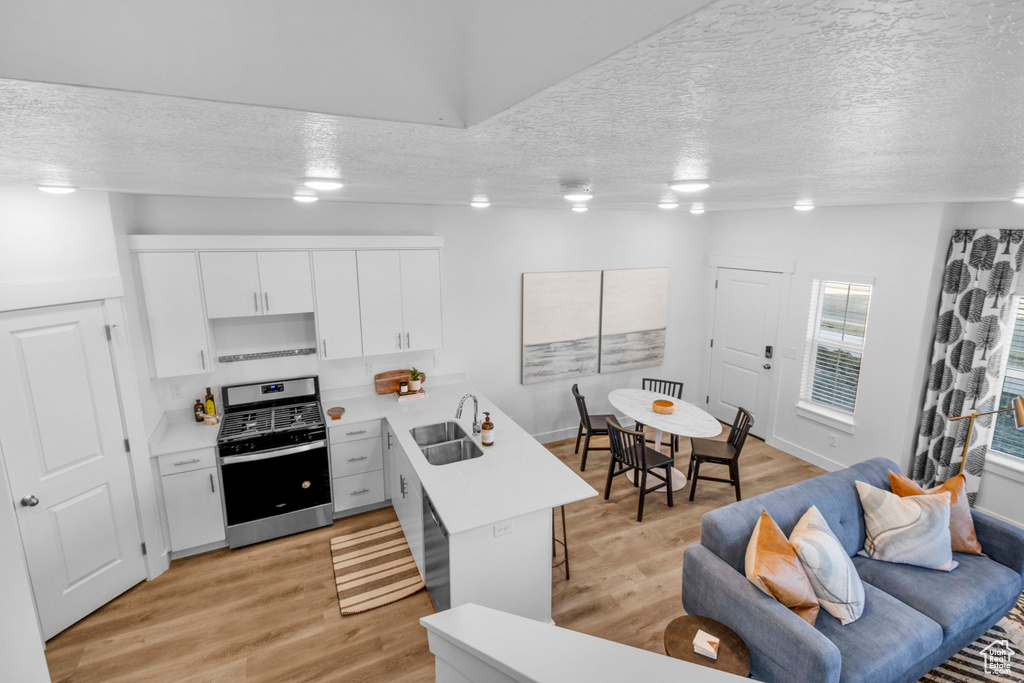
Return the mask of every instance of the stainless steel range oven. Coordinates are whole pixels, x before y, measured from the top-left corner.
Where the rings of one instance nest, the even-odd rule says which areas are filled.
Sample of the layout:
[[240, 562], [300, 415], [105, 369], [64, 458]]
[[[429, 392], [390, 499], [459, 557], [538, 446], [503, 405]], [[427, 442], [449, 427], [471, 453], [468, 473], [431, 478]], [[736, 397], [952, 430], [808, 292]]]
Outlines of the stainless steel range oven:
[[222, 484], [228, 543], [233, 548], [332, 524], [333, 518], [330, 463], [327, 434], [321, 410], [317, 376], [270, 382], [223, 387], [222, 395], [224, 415], [218, 436], [218, 463]]

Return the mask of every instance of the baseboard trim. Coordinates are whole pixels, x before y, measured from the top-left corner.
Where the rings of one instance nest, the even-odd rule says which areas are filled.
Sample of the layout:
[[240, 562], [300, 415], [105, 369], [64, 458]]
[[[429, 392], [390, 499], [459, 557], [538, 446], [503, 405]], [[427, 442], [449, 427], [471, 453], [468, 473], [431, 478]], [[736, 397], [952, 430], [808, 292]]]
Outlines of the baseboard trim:
[[170, 556], [171, 560], [176, 560], [204, 553], [223, 548], [228, 546], [227, 539], [214, 542], [179, 551], [171, 551]]
[[999, 514], [983, 508], [975, 507], [974, 509], [984, 514], [1009, 524], [1024, 529], [1024, 524], [1018, 521], [1011, 519]]
[[766, 443], [771, 446], [828, 471], [832, 472], [844, 469], [848, 466], [835, 461], [783, 439], [774, 436], [767, 439]]
[[[550, 443], [570, 438], [575, 439], [579, 426], [578, 422], [571, 427], [531, 435], [542, 444]], [[632, 428], [633, 419], [623, 415], [616, 415], [619, 422], [626, 428]]]

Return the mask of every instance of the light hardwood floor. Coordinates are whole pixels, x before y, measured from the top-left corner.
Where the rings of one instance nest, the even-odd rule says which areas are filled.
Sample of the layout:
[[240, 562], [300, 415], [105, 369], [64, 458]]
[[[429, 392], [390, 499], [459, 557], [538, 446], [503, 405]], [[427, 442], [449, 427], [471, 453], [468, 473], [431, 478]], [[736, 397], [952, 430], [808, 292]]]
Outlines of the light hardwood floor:
[[[335, 594], [329, 538], [397, 519], [390, 508], [336, 521], [333, 526], [233, 551], [225, 549], [173, 562], [170, 569], [154, 581], [139, 585], [48, 642], [47, 659], [53, 681], [224, 681], [433, 681], [433, 662], [419, 618], [434, 612], [426, 591], [368, 613], [341, 618]], [[553, 570], [553, 618], [559, 626], [661, 653], [663, 630], [671, 619], [684, 613], [680, 598], [682, 557], [686, 546], [699, 539], [701, 514], [734, 501], [732, 486], [700, 481], [695, 503], [688, 502], [688, 490], [677, 492], [675, 506], [668, 509], [663, 491], [648, 495], [642, 524], [635, 521], [637, 497], [632, 484], [617, 476], [609, 502], [602, 500], [609, 453], [593, 451], [583, 476], [601, 495], [567, 507], [572, 580], [566, 582], [561, 568]], [[749, 497], [818, 475], [824, 471], [750, 437], [740, 463], [744, 496]], [[580, 458], [573, 453], [574, 439], [549, 444], [549, 449], [576, 471]], [[685, 472], [689, 444], [684, 439], [678, 467]]]

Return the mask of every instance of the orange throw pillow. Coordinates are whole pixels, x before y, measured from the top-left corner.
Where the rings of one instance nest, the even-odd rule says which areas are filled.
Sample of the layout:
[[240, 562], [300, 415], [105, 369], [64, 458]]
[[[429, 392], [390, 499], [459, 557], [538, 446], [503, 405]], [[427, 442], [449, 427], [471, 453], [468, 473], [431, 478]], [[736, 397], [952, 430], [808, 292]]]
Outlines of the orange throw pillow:
[[766, 511], [762, 511], [761, 516], [752, 533], [745, 556], [745, 573], [747, 578], [762, 591], [775, 599], [813, 626], [819, 611], [819, 603], [798, 555], [780, 528]]
[[936, 494], [947, 492], [951, 493], [950, 518], [951, 547], [953, 551], [969, 554], [982, 555], [982, 549], [977, 539], [966, 491], [966, 479], [963, 473], [949, 479], [940, 486], [926, 490], [904, 475], [889, 471], [888, 476], [892, 492], [901, 497]]

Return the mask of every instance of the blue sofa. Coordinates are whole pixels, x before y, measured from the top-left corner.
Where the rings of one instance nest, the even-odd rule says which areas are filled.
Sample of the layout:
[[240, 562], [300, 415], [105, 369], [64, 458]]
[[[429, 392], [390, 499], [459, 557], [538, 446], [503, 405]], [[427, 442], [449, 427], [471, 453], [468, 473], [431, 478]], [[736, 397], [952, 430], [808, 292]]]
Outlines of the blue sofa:
[[[976, 534], [987, 557], [953, 553], [960, 566], [950, 573], [872, 560], [855, 554], [863, 547], [865, 532], [862, 510], [854, 483], [857, 479], [889, 491], [887, 471], [901, 472], [898, 466], [887, 459], [877, 458], [709, 512], [703, 516], [701, 540], [684, 551], [681, 601], [688, 614], [710, 617], [732, 628], [750, 648], [752, 676], [763, 681], [871, 683], [915, 681], [985, 632], [1012, 609], [1024, 588], [1024, 530], [973, 511]], [[865, 586], [866, 604], [860, 620], [844, 626], [822, 608], [813, 627], [749, 582], [744, 575], [745, 550], [762, 508], [768, 512], [788, 535], [809, 506], [816, 505], [852, 559]]]

